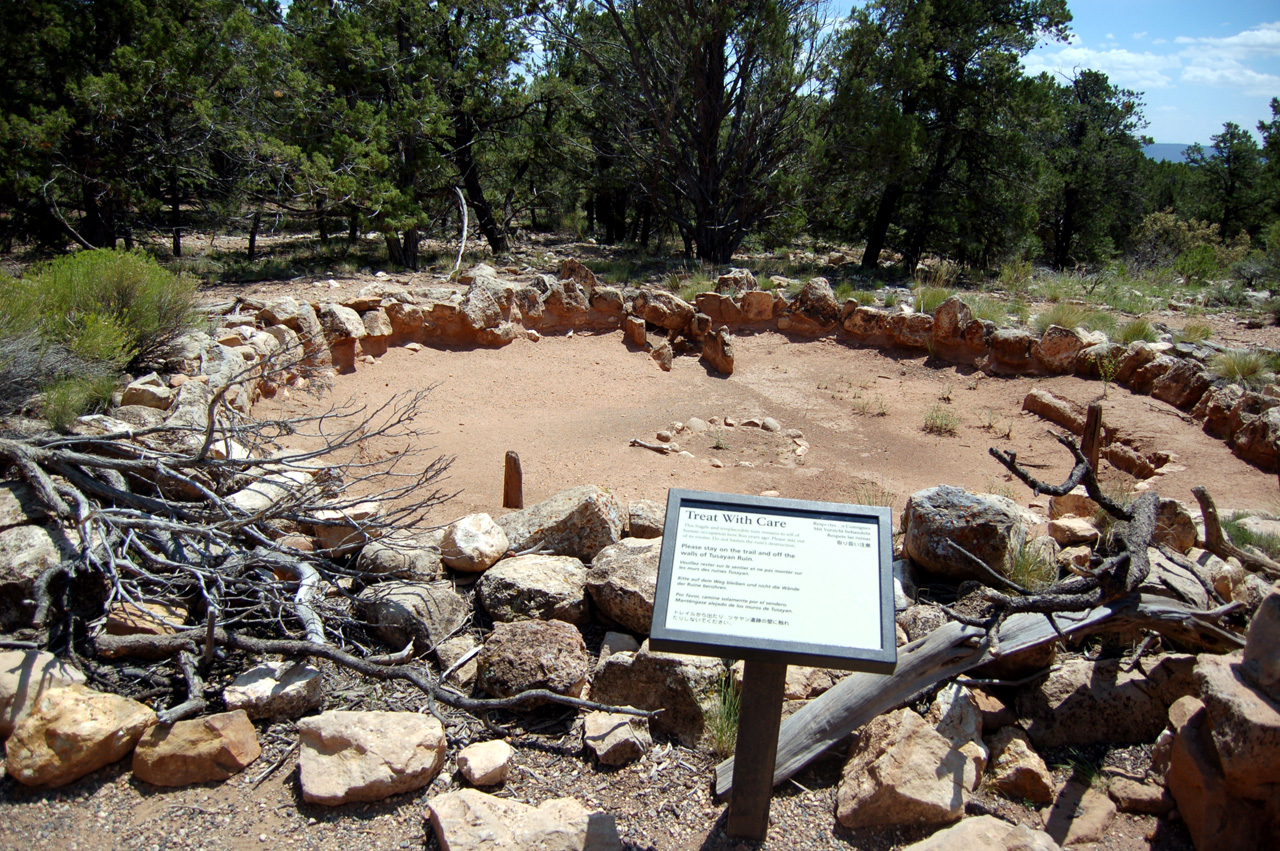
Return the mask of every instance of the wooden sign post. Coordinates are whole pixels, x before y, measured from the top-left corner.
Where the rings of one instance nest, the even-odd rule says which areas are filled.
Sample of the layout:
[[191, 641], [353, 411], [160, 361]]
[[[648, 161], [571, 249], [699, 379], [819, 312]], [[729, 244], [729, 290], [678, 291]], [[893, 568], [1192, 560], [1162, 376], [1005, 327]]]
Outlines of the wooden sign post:
[[729, 836], [760, 841], [766, 834], [787, 664], [799, 664], [890, 673], [896, 664], [892, 583], [891, 515], [888, 508], [673, 490], [669, 494], [650, 641], [653, 650], [746, 659], [728, 824]]

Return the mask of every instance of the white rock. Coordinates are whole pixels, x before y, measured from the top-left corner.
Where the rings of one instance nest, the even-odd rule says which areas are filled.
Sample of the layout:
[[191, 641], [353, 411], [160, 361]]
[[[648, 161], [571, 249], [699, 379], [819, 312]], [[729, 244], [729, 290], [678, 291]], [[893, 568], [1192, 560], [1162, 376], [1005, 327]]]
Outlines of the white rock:
[[301, 745], [299, 755], [300, 783], [304, 799], [311, 803], [338, 805], [354, 801], [374, 801], [427, 786], [434, 778], [444, 763], [446, 743], [443, 725], [432, 716], [409, 712], [374, 712], [329, 711], [297, 722]]
[[601, 764], [615, 766], [628, 764], [638, 759], [653, 746], [646, 718], [629, 714], [595, 711], [587, 714], [584, 720], [584, 745], [594, 753]]
[[0, 651], [0, 739], [8, 738], [17, 724], [25, 715], [47, 689], [85, 682], [85, 675], [65, 661], [45, 651], [29, 650]]
[[429, 819], [441, 848], [451, 851], [607, 851], [621, 851], [622, 846], [613, 815], [592, 812], [575, 800], [568, 798], [545, 801], [536, 808], [510, 799], [498, 798], [470, 788], [435, 796], [428, 801]]
[[467, 572], [480, 572], [486, 570], [505, 555], [510, 546], [506, 532], [487, 513], [478, 513], [463, 517], [447, 528], [440, 545], [442, 561], [454, 569]]
[[250, 718], [297, 717], [320, 707], [323, 701], [323, 679], [320, 670], [305, 662], [269, 661], [252, 668], [238, 676], [223, 692], [224, 703], [229, 710], [243, 709]]
[[494, 786], [505, 782], [509, 775], [514, 749], [506, 742], [499, 739], [467, 746], [460, 751], [457, 757], [458, 768], [467, 782], [475, 786]]

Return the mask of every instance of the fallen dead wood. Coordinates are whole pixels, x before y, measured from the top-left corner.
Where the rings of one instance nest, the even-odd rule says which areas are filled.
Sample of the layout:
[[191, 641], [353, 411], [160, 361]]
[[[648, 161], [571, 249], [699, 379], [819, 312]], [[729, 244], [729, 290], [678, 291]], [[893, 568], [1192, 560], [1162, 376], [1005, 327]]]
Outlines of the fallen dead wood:
[[[836, 742], [883, 713], [908, 701], [912, 696], [944, 680], [996, 659], [986, 631], [982, 628], [952, 621], [924, 638], [900, 648], [897, 667], [893, 675], [854, 673], [786, 719], [781, 725], [773, 784], [783, 783]], [[1137, 626], [1213, 652], [1227, 652], [1243, 646], [1241, 637], [1213, 622], [1228, 612], [1228, 606], [1204, 613], [1167, 598], [1135, 594], [1083, 613], [1055, 613], [1056, 628], [1044, 614], [1011, 614], [999, 628], [1000, 656], [1054, 642], [1062, 635], [1079, 636], [1123, 626]], [[733, 757], [716, 766], [715, 793], [723, 797], [732, 789], [733, 761]]]
[[[495, 710], [514, 709], [545, 703], [555, 703], [582, 709], [622, 713], [652, 718], [657, 712], [618, 707], [564, 695], [543, 689], [527, 690], [507, 698], [472, 698], [443, 685], [424, 668], [411, 665], [385, 664], [385, 657], [378, 659], [361, 658], [332, 645], [302, 640], [257, 638], [217, 629], [212, 632], [212, 641], [216, 646], [259, 655], [277, 654], [292, 658], [310, 657], [326, 659], [372, 679], [381, 680], [400, 680], [410, 683], [427, 695], [432, 713], [436, 712], [435, 701], [479, 716]], [[201, 629], [166, 636], [144, 635], [115, 636], [102, 634], [93, 639], [94, 650], [106, 658], [130, 657], [155, 661], [192, 653], [207, 640], [205, 631]]]
[[1237, 558], [1246, 569], [1264, 574], [1272, 579], [1280, 579], [1280, 564], [1264, 556], [1241, 549], [1232, 543], [1223, 532], [1215, 503], [1205, 487], [1199, 486], [1191, 489], [1201, 508], [1205, 529], [1205, 549], [1224, 560], [1231, 557]]
[[665, 455], [670, 452], [670, 448], [666, 446], [645, 441], [637, 438], [630, 439], [629, 445], [648, 449], [658, 453]]

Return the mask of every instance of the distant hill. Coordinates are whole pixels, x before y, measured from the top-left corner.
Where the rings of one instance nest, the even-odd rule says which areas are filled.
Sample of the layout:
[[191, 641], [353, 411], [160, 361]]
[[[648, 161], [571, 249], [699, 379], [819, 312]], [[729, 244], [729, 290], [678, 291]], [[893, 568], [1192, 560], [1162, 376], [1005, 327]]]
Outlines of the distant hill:
[[1186, 144], [1170, 143], [1156, 143], [1144, 146], [1143, 151], [1149, 158], [1159, 161], [1185, 162], [1185, 150], [1191, 146]]

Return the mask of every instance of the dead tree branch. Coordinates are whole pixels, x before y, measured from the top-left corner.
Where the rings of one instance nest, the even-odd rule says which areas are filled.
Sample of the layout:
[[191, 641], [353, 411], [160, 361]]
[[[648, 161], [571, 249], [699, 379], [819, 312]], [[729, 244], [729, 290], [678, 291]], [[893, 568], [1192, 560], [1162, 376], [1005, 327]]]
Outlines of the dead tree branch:
[[1201, 507], [1205, 528], [1205, 549], [1222, 559], [1237, 558], [1246, 569], [1264, 574], [1272, 579], [1280, 579], [1280, 564], [1260, 554], [1249, 552], [1234, 545], [1224, 533], [1215, 503], [1205, 487], [1197, 486], [1191, 490]]

